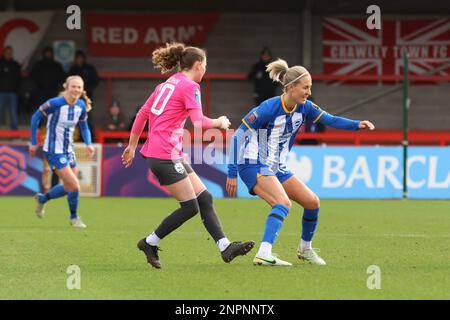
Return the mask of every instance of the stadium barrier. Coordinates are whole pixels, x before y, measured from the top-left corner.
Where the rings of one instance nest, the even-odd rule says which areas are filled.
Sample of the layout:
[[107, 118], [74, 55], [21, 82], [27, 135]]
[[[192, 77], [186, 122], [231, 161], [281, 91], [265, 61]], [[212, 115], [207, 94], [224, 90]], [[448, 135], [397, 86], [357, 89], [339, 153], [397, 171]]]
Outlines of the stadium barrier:
[[[403, 155], [401, 146], [339, 146], [294, 146], [287, 159], [288, 168], [322, 198], [401, 198], [403, 173], [402, 160]], [[170, 195], [165, 188], [160, 186], [157, 180], [149, 170], [143, 158], [137, 155], [131, 168], [125, 169], [120, 161], [124, 147], [110, 144], [97, 146], [97, 158], [92, 161], [84, 158], [84, 149], [82, 145], [77, 150], [77, 158], [79, 159], [80, 179], [83, 194], [95, 195], [100, 193], [104, 196], [139, 197], [166, 197]], [[408, 198], [450, 199], [450, 147], [421, 146], [411, 146], [408, 155]], [[42, 178], [44, 171], [44, 164], [42, 151], [34, 158], [29, 157], [27, 145], [3, 144], [0, 148], [0, 195], [31, 195], [42, 190]], [[214, 197], [219, 198], [226, 197], [225, 185], [227, 176], [226, 151], [211, 152], [211, 148], [195, 146], [186, 151], [195, 170]], [[239, 180], [238, 196], [246, 198], [250, 197], [243, 182]], [[98, 188], [101, 181], [101, 190]]]
[[[338, 131], [333, 131], [318, 133], [298, 133], [296, 137], [296, 143], [300, 144], [305, 140], [315, 140], [320, 144], [326, 144], [333, 145], [337, 144], [344, 145], [401, 145], [403, 138], [403, 132], [400, 130], [382, 130], [354, 132]], [[431, 131], [409, 131], [409, 145], [436, 145], [443, 146], [450, 145], [450, 131]], [[96, 131], [97, 142], [102, 144], [106, 143], [109, 139], [122, 139], [126, 142], [129, 136], [129, 131], [103, 131]], [[227, 141], [227, 133], [221, 130], [223, 137], [222, 141]], [[189, 130], [192, 141], [196, 140], [193, 130]], [[144, 132], [140, 138], [146, 138], [146, 132]]]
[[[381, 130], [369, 131], [351, 132], [332, 130], [327, 132], [317, 133], [299, 133], [296, 137], [296, 142], [301, 144], [302, 140], [315, 140], [320, 144], [324, 144], [333, 145], [337, 144], [342, 145], [400, 145], [403, 138], [403, 132], [400, 130]], [[409, 145], [434, 145], [445, 146], [450, 145], [450, 131], [436, 131], [438, 130], [422, 131], [414, 130], [409, 132]], [[104, 131], [96, 129], [95, 134], [97, 143], [103, 144], [107, 143], [109, 139], [121, 140], [125, 143], [129, 140], [129, 131]], [[8, 130], [0, 130], [0, 139], [15, 139], [28, 140], [30, 136], [29, 130], [16, 131]], [[223, 141], [227, 141], [227, 133], [221, 130]], [[193, 142], [196, 137], [192, 129], [189, 131]], [[143, 132], [140, 139], [146, 139], [148, 133]], [[41, 137], [38, 133], [38, 140], [41, 141]], [[206, 139], [206, 143], [210, 142]]]

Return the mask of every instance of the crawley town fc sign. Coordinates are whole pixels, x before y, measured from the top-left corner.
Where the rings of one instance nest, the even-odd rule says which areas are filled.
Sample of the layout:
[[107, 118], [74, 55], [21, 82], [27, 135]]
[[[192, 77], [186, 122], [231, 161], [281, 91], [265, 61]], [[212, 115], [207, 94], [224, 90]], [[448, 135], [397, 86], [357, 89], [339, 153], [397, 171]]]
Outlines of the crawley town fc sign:
[[450, 18], [446, 18], [431, 20], [384, 20], [381, 29], [369, 30], [366, 26], [366, 21], [362, 19], [351, 19], [323, 18], [323, 51], [324, 73], [339, 75], [394, 75], [402, 74], [403, 64], [402, 54], [404, 47], [409, 51], [410, 67], [411, 73], [419, 75], [428, 74], [439, 67], [438, 75], [449, 75], [450, 71]]

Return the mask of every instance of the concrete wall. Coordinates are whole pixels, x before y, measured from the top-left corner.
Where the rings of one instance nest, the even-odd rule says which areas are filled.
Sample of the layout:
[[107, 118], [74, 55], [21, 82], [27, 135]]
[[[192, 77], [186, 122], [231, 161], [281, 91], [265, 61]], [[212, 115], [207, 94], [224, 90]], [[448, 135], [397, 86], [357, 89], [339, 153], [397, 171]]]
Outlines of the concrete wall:
[[[301, 64], [301, 22], [299, 14], [273, 13], [242, 14], [236, 13], [222, 13], [204, 45], [208, 52], [208, 72], [247, 72], [257, 60], [262, 46], [266, 45], [270, 47], [275, 57], [283, 57], [290, 65]], [[450, 129], [450, 83], [436, 85], [412, 85], [410, 89], [411, 100], [410, 125], [412, 129]], [[212, 81], [211, 116], [228, 115], [234, 126], [238, 125], [242, 116], [253, 106], [253, 84], [247, 81]], [[348, 85], [332, 86], [316, 81], [313, 86], [313, 94], [317, 103], [330, 112], [334, 111], [348, 104], [363, 98], [386, 87], [361, 85], [352, 86]], [[381, 129], [395, 129], [401, 127], [401, 92], [397, 92], [369, 104], [344, 116], [371, 120]], [[114, 82], [113, 89], [114, 98], [119, 100], [130, 117], [134, 114], [136, 107], [142, 104], [158, 82], [143, 80], [121, 80]], [[85, 30], [68, 32], [65, 28], [65, 13], [57, 12], [54, 17], [48, 32], [44, 38], [38, 51], [55, 40], [71, 39], [76, 41], [78, 48], [86, 50], [87, 46]], [[148, 71], [154, 72], [149, 58], [132, 59], [114, 58], [99, 58], [89, 57], [89, 62], [94, 64], [98, 70]], [[312, 37], [312, 72], [322, 72], [321, 54], [322, 50], [321, 16], [313, 16]], [[106, 107], [106, 87], [103, 81], [96, 90], [94, 99], [96, 120], [101, 117]]]

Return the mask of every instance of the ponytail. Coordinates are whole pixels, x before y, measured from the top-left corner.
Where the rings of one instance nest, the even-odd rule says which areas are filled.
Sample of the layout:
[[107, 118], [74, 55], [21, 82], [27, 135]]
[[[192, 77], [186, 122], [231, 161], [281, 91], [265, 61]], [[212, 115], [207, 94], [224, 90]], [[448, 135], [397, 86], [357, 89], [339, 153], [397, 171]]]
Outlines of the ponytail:
[[304, 67], [300, 66], [289, 67], [286, 61], [282, 59], [277, 59], [276, 61], [272, 62], [267, 65], [266, 70], [269, 74], [269, 76], [274, 82], [278, 82], [282, 84], [284, 88], [283, 91], [285, 91], [287, 86], [291, 84], [295, 83], [303, 77], [309, 74], [308, 70]]
[[87, 95], [86, 91], [83, 90], [81, 97], [84, 101], [86, 106], [86, 112], [90, 112], [92, 109], [92, 101]]
[[284, 84], [284, 80], [289, 67], [286, 61], [282, 59], [277, 59], [277, 60], [268, 64], [266, 68], [266, 72], [268, 72], [270, 77], [274, 82], [278, 82]]
[[162, 74], [169, 72], [175, 69], [179, 71], [191, 69], [195, 62], [199, 61], [202, 62], [206, 59], [206, 55], [205, 51], [199, 48], [195, 47], [187, 47], [181, 43], [166, 43], [166, 47], [162, 47], [155, 50], [152, 54], [152, 61], [156, 69], [160, 69]]

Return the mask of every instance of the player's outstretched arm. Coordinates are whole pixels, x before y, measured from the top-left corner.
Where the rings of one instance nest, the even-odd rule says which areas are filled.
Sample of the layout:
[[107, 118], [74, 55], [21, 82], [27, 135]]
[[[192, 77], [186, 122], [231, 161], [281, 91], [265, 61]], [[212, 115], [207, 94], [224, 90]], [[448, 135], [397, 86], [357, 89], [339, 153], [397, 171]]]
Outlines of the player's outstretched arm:
[[213, 128], [228, 129], [230, 125], [231, 124], [229, 120], [226, 116], [222, 116], [216, 119], [211, 119], [203, 115], [202, 110], [198, 108], [193, 108], [195, 109], [189, 109], [189, 115], [192, 122], [195, 127], [199, 127], [203, 129]]
[[360, 129], [365, 130], [374, 130], [375, 128], [375, 126], [371, 122], [367, 120], [362, 120], [364, 121], [360, 121], [359, 126]]
[[226, 116], [222, 116], [218, 118], [213, 120], [213, 126], [214, 128], [218, 128], [222, 129], [227, 130], [231, 124], [231, 123], [227, 117]]

